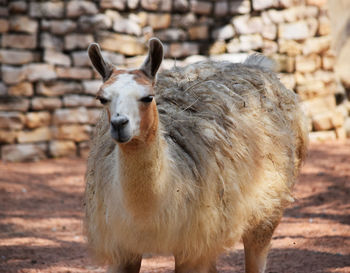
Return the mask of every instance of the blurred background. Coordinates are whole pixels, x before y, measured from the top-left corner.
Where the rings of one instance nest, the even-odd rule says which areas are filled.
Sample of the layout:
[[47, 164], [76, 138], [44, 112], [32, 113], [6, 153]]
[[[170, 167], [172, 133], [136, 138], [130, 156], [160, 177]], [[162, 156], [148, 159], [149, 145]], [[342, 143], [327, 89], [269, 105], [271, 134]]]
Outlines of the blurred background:
[[88, 141], [100, 109], [100, 104], [94, 97], [101, 83], [99, 76], [91, 67], [86, 51], [90, 42], [98, 42], [106, 58], [119, 67], [134, 68], [143, 62], [149, 38], [155, 36], [162, 40], [165, 46], [165, 60], [161, 68], [181, 66], [204, 59], [225, 60], [236, 62], [243, 61], [249, 53], [260, 52], [275, 60], [281, 81], [300, 95], [304, 109], [309, 118], [310, 139], [319, 141], [350, 138], [349, 102], [350, 78], [350, 0], [284, 0], [100, 0], [44, 1], [0, 0], [0, 152], [2, 161], [22, 161], [87, 154]]

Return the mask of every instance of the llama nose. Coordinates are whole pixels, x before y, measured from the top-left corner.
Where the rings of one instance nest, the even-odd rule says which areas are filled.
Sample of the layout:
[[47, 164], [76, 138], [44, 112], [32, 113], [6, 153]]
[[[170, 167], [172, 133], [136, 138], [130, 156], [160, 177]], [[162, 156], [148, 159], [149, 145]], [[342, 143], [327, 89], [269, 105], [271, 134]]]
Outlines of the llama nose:
[[123, 128], [127, 125], [129, 121], [127, 117], [125, 116], [120, 115], [111, 119], [111, 125], [115, 130]]

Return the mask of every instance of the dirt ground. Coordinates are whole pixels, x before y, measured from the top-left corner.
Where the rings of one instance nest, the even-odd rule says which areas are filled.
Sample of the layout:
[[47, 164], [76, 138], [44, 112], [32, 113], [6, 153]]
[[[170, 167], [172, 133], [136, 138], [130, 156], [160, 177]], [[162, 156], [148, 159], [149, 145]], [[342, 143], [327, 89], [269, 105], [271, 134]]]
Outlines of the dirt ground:
[[[0, 163], [0, 272], [104, 272], [105, 268], [97, 266], [89, 259], [82, 232], [82, 198], [84, 183], [85, 159], [52, 159], [35, 163]], [[294, 192], [297, 201], [286, 211], [285, 216], [274, 234], [266, 272], [273, 273], [350, 272], [350, 142], [342, 143], [312, 144], [310, 148], [310, 153]], [[244, 272], [244, 259], [243, 248], [240, 243], [236, 248], [221, 256], [218, 265], [219, 272]], [[172, 257], [146, 256], [142, 264], [142, 272], [172, 272], [174, 265]]]

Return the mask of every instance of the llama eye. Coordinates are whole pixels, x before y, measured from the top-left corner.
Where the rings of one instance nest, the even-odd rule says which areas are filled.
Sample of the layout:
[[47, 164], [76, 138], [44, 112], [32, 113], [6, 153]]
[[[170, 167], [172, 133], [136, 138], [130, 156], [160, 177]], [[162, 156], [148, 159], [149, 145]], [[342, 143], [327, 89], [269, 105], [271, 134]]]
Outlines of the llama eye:
[[100, 100], [101, 104], [105, 105], [108, 101], [107, 99], [100, 97], [97, 99]]
[[141, 102], [148, 103], [152, 102], [153, 98], [153, 96], [151, 95], [143, 97], [140, 99]]

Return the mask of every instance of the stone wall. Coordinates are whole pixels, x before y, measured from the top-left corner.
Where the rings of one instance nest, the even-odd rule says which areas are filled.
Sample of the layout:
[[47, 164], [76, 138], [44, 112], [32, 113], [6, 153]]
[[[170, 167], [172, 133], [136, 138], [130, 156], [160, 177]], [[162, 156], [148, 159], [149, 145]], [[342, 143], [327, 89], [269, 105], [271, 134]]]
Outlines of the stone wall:
[[285, 85], [299, 93], [310, 121], [311, 139], [326, 139], [345, 138], [346, 130], [343, 125], [350, 109], [342, 88], [333, 73], [334, 55], [331, 51], [330, 23], [325, 0], [220, 0], [216, 1], [200, 0], [105, 0], [97, 1], [79, 0], [65, 1], [61, 0], [49, 1], [0, 0], [0, 101], [0, 137], [1, 159], [8, 161], [37, 160], [43, 158], [86, 154], [89, 138], [101, 106], [94, 96], [101, 82], [97, 73], [92, 70], [86, 52], [87, 46], [95, 40], [102, 46], [104, 56], [120, 67], [134, 67], [140, 65], [146, 52], [147, 40], [154, 35], [164, 42], [166, 59], [163, 64], [164, 69], [174, 65], [181, 66], [199, 60], [209, 58], [221, 60], [241, 61], [252, 51], [262, 52], [276, 61], [278, 71]]

